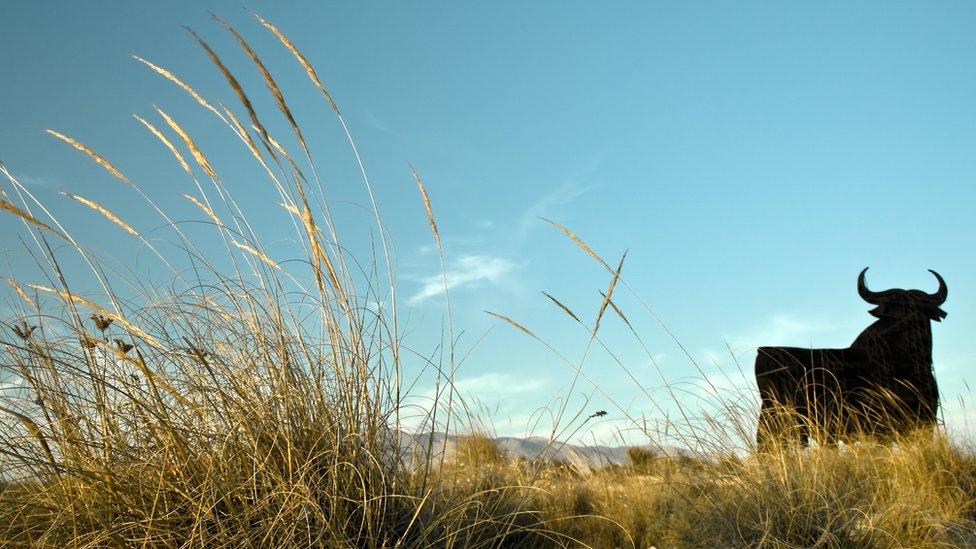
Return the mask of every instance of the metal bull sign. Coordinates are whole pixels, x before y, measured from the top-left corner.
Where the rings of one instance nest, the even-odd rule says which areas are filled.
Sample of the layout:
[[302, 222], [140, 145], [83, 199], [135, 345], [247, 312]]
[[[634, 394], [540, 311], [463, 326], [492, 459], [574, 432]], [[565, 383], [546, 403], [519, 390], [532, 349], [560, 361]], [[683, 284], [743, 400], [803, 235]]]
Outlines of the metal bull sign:
[[847, 349], [817, 349], [790, 347], [759, 347], [754, 370], [762, 403], [758, 422], [757, 445], [762, 450], [775, 440], [807, 444], [810, 435], [825, 443], [848, 440], [861, 433], [886, 438], [917, 429], [935, 427], [939, 396], [932, 365], [932, 340], [931, 321], [939, 321], [947, 315], [940, 307], [947, 298], [947, 287], [942, 277], [932, 270], [940, 286], [935, 293], [912, 290], [893, 289], [877, 292], [869, 290], [865, 282], [866, 267], [858, 276], [858, 292], [865, 301], [876, 307], [869, 312], [878, 319], [861, 333]]

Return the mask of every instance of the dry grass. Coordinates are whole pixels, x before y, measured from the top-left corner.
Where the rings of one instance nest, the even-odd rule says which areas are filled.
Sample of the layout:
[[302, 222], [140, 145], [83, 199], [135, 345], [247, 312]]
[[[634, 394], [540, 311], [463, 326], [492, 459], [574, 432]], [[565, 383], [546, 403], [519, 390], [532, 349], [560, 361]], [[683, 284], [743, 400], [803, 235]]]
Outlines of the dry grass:
[[[167, 70], [140, 59], [224, 123], [281, 200], [304, 257], [299, 265], [275, 261], [186, 127], [159, 110], [164, 126], [136, 117], [166, 148], [198, 189], [189, 199], [202, 211], [215, 237], [211, 243], [191, 239], [138, 188], [137, 180], [76, 139], [51, 131], [122, 181], [161, 216], [193, 269], [172, 271], [172, 291], [116, 292], [123, 281], [2, 166], [7, 182], [0, 208], [20, 220], [45, 283], [10, 281], [19, 311], [3, 331], [0, 371], [0, 546], [13, 547], [944, 547], [976, 545], [976, 458], [937, 435], [902, 439], [895, 447], [867, 443], [802, 451], [785, 448], [745, 456], [703, 423], [686, 431], [684, 438], [704, 456], [676, 458], [633, 447], [629, 465], [588, 470], [550, 461], [511, 459], [483, 434], [463, 436], [450, 456], [417, 464], [401, 457], [399, 419], [404, 397], [395, 287], [381, 219], [373, 206], [384, 249], [364, 270], [340, 243], [305, 140], [271, 72], [240, 34], [220, 20], [256, 67], [309, 166], [303, 171], [259, 116], [234, 73], [199, 36], [193, 35], [230, 85], [253, 126], [248, 131], [228, 107], [209, 102]], [[609, 306], [631, 327], [611, 297], [628, 287], [618, 266], [615, 270], [570, 230], [551, 221], [612, 276], [593, 326], [583, 326], [589, 345], [602, 346], [598, 324]], [[110, 231], [120, 229], [172, 265], [122, 213], [68, 193], [97, 212]], [[307, 60], [277, 28], [258, 18], [305, 70], [348, 136], [341, 113]], [[453, 358], [438, 386], [440, 418], [429, 417], [429, 425], [449, 425], [461, 404], [453, 393]], [[69, 253], [81, 258], [100, 289], [81, 295], [63, 265]], [[725, 428], [742, 439], [751, 436], [752, 410], [728, 403]], [[588, 419], [579, 415], [554, 427], [552, 440], [569, 435]], [[414, 172], [434, 238], [440, 240], [426, 188]], [[230, 272], [215, 268], [214, 247], [223, 248]], [[537, 340], [536, 333], [508, 316], [492, 313]], [[545, 295], [578, 324], [584, 323], [555, 297]], [[193, 172], [178, 144], [188, 149], [201, 173]]]
[[448, 497], [483, 503], [489, 494], [492, 506], [521, 510], [523, 522], [544, 525], [551, 545], [602, 547], [821, 547], [828, 548], [971, 547], [976, 540], [976, 456], [953, 447], [942, 436], [917, 436], [901, 439], [896, 447], [865, 442], [846, 447], [800, 451], [782, 449], [748, 456], [672, 457], [644, 448], [630, 448], [630, 464], [583, 472], [568, 464], [540, 463], [503, 456], [487, 436], [462, 437], [455, 455], [438, 471], [435, 483]]
[[[31, 252], [48, 281], [44, 284], [10, 282], [21, 300], [19, 317], [5, 330], [0, 442], [4, 478], [0, 501], [0, 538], [5, 546], [339, 547], [438, 546], [451, 547], [488, 545], [545, 528], [536, 521], [523, 524], [520, 508], [490, 505], [491, 494], [457, 496], [399, 462], [400, 363], [395, 311], [392, 277], [383, 283], [376, 267], [390, 261], [386, 254], [373, 258], [372, 274], [346, 268], [356, 262], [338, 242], [328, 209], [317, 210], [310, 196], [325, 196], [316, 178], [308, 179], [270, 129], [262, 124], [241, 84], [213, 49], [193, 35], [230, 85], [254, 127], [246, 131], [229, 108], [222, 113], [171, 72], [143, 61], [221, 120], [260, 167], [284, 204], [283, 217], [294, 216], [297, 242], [305, 252], [304, 266], [287, 271], [272, 258], [188, 128], [157, 108], [164, 126], [136, 117], [171, 153], [199, 191], [186, 197], [204, 213], [233, 270], [228, 274], [214, 268], [213, 242], [194, 241], [159, 211], [191, 261], [193, 279], [174, 267], [175, 291], [121, 296], [110, 270], [71, 235], [71, 231], [5, 169], [10, 192], [22, 205], [4, 200], [5, 210], [20, 219], [37, 249]], [[62, 269], [64, 254], [47, 244], [51, 234], [71, 243], [102, 288], [81, 296]], [[221, 20], [260, 72], [304, 154], [312, 160], [301, 132], [268, 69], [242, 37]], [[71, 194], [64, 195], [89, 207], [152, 251], [157, 251], [121, 212]], [[50, 131], [137, 191], [151, 207], [154, 203], [108, 159], [73, 137]], [[285, 36], [261, 20], [310, 74], [317, 88], [324, 92], [314, 72]], [[174, 143], [182, 143], [203, 173], [195, 175]], [[43, 212], [49, 223], [38, 221], [35, 211]], [[179, 138], [166, 137], [165, 126]]]

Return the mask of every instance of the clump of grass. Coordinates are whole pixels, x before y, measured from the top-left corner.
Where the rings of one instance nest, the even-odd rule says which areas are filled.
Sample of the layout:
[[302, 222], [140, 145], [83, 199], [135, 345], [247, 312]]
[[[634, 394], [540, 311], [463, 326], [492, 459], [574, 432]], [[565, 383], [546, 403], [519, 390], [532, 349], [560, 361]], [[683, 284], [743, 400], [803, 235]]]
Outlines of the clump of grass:
[[[819, 448], [805, 452], [780, 452], [759, 455], [745, 463], [735, 482], [728, 485], [727, 493], [738, 500], [733, 508], [738, 517], [737, 526], [747, 540], [774, 540], [778, 543], [810, 546], [911, 547], [950, 547], [972, 543], [959, 535], [973, 529], [974, 494], [965, 477], [971, 477], [974, 457], [955, 448], [942, 436], [918, 433], [900, 439], [896, 446], [864, 442], [840, 448]], [[733, 509], [731, 502], [715, 508], [716, 512], [727, 512]]]
[[[232, 89], [251, 126], [246, 128], [232, 109], [204, 98], [174, 73], [143, 59], [138, 60], [188, 93], [194, 101], [225, 124], [283, 204], [281, 216], [295, 227], [295, 240], [306, 256], [289, 270], [270, 255], [229, 188], [186, 127], [157, 107], [160, 122], [136, 117], [175, 159], [197, 191], [185, 197], [202, 212], [215, 237], [211, 243], [192, 238], [109, 159], [72, 137], [49, 132], [99, 164], [163, 218], [188, 264], [166, 257], [124, 215], [84, 197], [64, 193], [154, 253], [173, 272], [172, 292], [115, 290], [141, 284], [115, 279], [110, 268], [74, 238], [71, 230], [7, 170], [2, 208], [22, 221], [45, 281], [8, 281], [20, 300], [20, 314], [3, 333], [0, 456], [4, 478], [0, 498], [0, 538], [4, 546], [329, 547], [445, 547], [494, 546], [516, 537], [527, 543], [546, 526], [510, 502], [500, 486], [459, 497], [431, 483], [429, 466], [419, 476], [400, 460], [401, 345], [396, 319], [396, 295], [385, 230], [373, 201], [375, 219], [383, 250], [361, 271], [356, 257], [342, 245], [308, 145], [270, 71], [240, 34], [220, 19], [261, 75], [306, 163], [303, 167], [258, 113], [238, 78], [201, 36], [192, 34]], [[257, 18], [298, 61], [349, 135], [342, 115], [309, 63], [276, 27]], [[68, 254], [78, 254], [100, 289], [80, 291], [63, 265]], [[223, 248], [229, 272], [218, 268], [213, 247]], [[372, 188], [363, 170], [363, 183], [372, 201]]]
[[[303, 336], [268, 313], [260, 288], [249, 288], [246, 294], [207, 295], [207, 304], [194, 305], [184, 300], [175, 306], [128, 313], [132, 325], [146, 327], [147, 338], [97, 323], [90, 332], [83, 323], [81, 336], [94, 345], [81, 345], [74, 334], [61, 337], [46, 335], [73, 328], [50, 323], [19, 346], [6, 345], [32, 400], [8, 404], [19, 406], [25, 428], [30, 420], [36, 429], [5, 431], [3, 441], [20, 480], [29, 481], [33, 489], [6, 491], [0, 522], [9, 528], [0, 535], [45, 546], [114, 542], [172, 545], [288, 545], [296, 542], [296, 529], [303, 530], [309, 543], [341, 543], [382, 538], [380, 530], [395, 522], [395, 505], [369, 505], [370, 500], [396, 493], [388, 458], [391, 433], [383, 428], [390, 415], [381, 397], [382, 385], [365, 366], [348, 359], [338, 365], [333, 350], [303, 345]], [[136, 341], [128, 352], [111, 340]]]
[[627, 467], [611, 467], [587, 474], [540, 479], [531, 505], [541, 510], [547, 525], [591, 547], [893, 547], [970, 547], [976, 539], [975, 498], [972, 481], [976, 458], [951, 446], [943, 437], [902, 440], [897, 448], [863, 442], [846, 449], [819, 449], [808, 452], [781, 452], [743, 458], [706, 461], [656, 456]]

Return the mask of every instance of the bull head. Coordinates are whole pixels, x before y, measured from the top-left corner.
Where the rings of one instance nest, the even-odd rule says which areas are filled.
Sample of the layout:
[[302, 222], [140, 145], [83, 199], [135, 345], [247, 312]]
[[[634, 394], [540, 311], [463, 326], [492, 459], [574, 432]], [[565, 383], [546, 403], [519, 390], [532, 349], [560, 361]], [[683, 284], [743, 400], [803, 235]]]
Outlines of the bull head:
[[864, 268], [858, 278], [858, 293], [866, 302], [878, 306], [869, 313], [878, 318], [888, 317], [895, 318], [902, 318], [920, 314], [930, 320], [939, 321], [948, 314], [940, 308], [947, 298], [947, 287], [942, 277], [933, 270], [929, 270], [937, 279], [939, 283], [939, 289], [932, 295], [919, 290], [912, 290], [892, 289], [878, 292], [874, 292], [868, 289], [865, 283], [865, 274], [868, 268]]

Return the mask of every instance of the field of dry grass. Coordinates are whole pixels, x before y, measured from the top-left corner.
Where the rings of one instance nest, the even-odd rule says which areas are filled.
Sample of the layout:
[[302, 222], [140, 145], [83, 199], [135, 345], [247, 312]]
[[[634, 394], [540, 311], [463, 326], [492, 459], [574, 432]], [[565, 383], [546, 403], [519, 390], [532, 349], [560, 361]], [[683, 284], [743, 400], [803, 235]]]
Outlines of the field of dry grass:
[[[385, 229], [373, 203], [379, 246], [366, 258], [342, 246], [302, 132], [269, 69], [236, 31], [221, 21], [259, 70], [291, 136], [273, 136], [231, 71], [201, 37], [193, 35], [236, 94], [242, 114], [204, 98], [170, 71], [143, 60], [148, 69], [187, 92], [203, 111], [226, 125], [242, 154], [277, 192], [304, 256], [292, 269], [271, 259], [210, 162], [184, 127], [160, 109], [157, 121], [138, 119], [195, 184], [199, 194], [189, 197], [232, 267], [228, 273], [215, 267], [201, 241], [189, 236], [107, 157], [61, 132], [50, 133], [100, 165], [161, 216], [193, 269], [173, 268], [171, 290], [121, 296], [116, 276], [7, 170], [0, 207], [20, 222], [44, 282], [7, 279], [19, 314], [4, 321], [0, 367], [0, 545], [7, 547], [705, 547], [976, 547], [976, 454], [938, 435], [907, 437], [891, 447], [867, 442], [838, 448], [776, 449], [761, 454], [708, 443], [703, 455], [672, 456], [632, 447], [627, 464], [587, 470], [557, 461], [514, 459], [483, 434], [463, 432], [452, 455], [418, 462], [402, 459], [399, 419], [405, 396], [395, 287]], [[131, 237], [169, 266], [169, 258], [128, 223], [124, 216], [81, 196], [67, 195], [106, 225]], [[276, 27], [258, 18], [258, 26], [271, 33], [301, 66], [348, 138], [341, 112], [299, 50]], [[462, 407], [451, 389], [453, 363], [440, 365], [441, 401], [425, 425], [445, 425]], [[68, 253], [79, 257], [102, 290], [80, 294], [61, 265]], [[611, 295], [622, 276], [572, 232], [553, 223], [611, 274], [599, 315], [615, 310]], [[420, 177], [414, 174], [438, 248], [436, 217]], [[746, 433], [754, 419], [743, 415], [734, 429]], [[714, 441], [712, 434], [692, 430], [688, 437]], [[365, 170], [361, 182], [374, 199]], [[294, 155], [281, 143], [294, 142]]]

